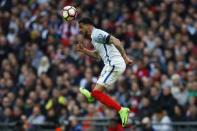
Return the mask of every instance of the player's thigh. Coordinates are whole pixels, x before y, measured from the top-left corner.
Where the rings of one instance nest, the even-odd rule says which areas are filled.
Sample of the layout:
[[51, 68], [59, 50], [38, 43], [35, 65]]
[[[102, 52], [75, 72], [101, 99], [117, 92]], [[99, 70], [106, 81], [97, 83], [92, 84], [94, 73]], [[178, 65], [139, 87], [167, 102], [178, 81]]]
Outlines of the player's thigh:
[[108, 74], [109, 74], [110, 67], [106, 66], [104, 66], [104, 68], [102, 70], [98, 79], [95, 87], [94, 90], [98, 90], [103, 91], [105, 87], [105, 84], [103, 82], [107, 75]]
[[122, 74], [122, 73], [118, 71], [114, 71], [110, 74], [112, 75], [109, 75], [108, 79], [107, 76], [104, 81], [104, 83], [107, 85], [105, 86], [109, 86], [109, 87], [115, 83], [118, 79], [118, 77], [119, 79]]
[[109, 68], [108, 68], [105, 70], [103, 70], [97, 82], [98, 85], [101, 86], [108, 87], [112, 85], [114, 83], [115, 83], [116, 80], [121, 76], [124, 71], [124, 69], [115, 69], [116, 67], [114, 66]]

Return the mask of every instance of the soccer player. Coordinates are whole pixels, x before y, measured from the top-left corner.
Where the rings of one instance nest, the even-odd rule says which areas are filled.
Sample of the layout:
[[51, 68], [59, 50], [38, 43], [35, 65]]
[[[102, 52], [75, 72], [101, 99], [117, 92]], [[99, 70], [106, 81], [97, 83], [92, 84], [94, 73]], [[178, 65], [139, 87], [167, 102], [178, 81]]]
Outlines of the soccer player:
[[128, 117], [129, 109], [125, 107], [121, 107], [120, 104], [119, 104], [110, 97], [103, 92], [105, 88], [106, 88], [113, 84], [122, 74], [125, 70], [126, 66], [126, 64], [132, 64], [132, 60], [127, 56], [123, 47], [118, 39], [104, 31], [100, 29], [95, 28], [93, 23], [91, 19], [87, 18], [82, 18], [79, 22], [80, 33], [91, 38], [93, 46], [94, 46], [95, 50], [93, 51], [87, 49], [81, 44], [76, 45], [76, 50], [94, 58], [98, 59], [102, 59], [105, 65], [100, 75], [96, 84], [95, 88], [90, 92], [86, 89], [82, 87], [80, 87], [80, 92], [87, 98], [89, 102], [91, 102], [95, 99], [99, 101], [110, 108], [114, 108], [119, 113], [122, 123], [123, 128], [127, 123], [128, 121]]

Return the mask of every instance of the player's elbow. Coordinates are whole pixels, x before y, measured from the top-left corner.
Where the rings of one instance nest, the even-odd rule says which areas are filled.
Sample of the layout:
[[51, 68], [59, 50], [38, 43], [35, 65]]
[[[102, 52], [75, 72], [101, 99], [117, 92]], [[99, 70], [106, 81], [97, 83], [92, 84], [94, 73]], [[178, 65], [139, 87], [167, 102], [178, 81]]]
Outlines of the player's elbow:
[[114, 42], [112, 42], [116, 45], [120, 45], [121, 44], [120, 40], [114, 37], [114, 41], [113, 39]]
[[120, 40], [113, 36], [111, 36], [110, 39], [110, 43], [115, 44], [113, 45], [117, 46], [121, 44]]

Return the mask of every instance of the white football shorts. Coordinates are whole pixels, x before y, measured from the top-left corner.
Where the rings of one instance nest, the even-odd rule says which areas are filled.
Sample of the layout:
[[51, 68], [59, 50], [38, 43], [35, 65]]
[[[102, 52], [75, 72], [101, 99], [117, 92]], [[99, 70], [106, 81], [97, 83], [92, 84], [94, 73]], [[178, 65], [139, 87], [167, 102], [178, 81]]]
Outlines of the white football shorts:
[[105, 65], [101, 72], [101, 73], [97, 81], [97, 84], [99, 84], [107, 88], [107, 87], [111, 87], [116, 81], [124, 72], [126, 68], [126, 66], [127, 65], [123, 64], [120, 66], [116, 66], [112, 65], [114, 66]]

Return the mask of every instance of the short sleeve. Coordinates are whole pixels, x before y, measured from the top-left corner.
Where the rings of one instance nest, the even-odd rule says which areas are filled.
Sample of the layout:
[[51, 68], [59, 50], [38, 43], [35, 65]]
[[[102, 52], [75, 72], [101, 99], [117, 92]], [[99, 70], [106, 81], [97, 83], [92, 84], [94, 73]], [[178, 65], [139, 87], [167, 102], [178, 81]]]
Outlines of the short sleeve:
[[98, 43], [106, 44], [110, 43], [109, 42], [110, 35], [106, 32], [102, 30], [100, 30], [98, 29], [93, 35], [93, 40]]

